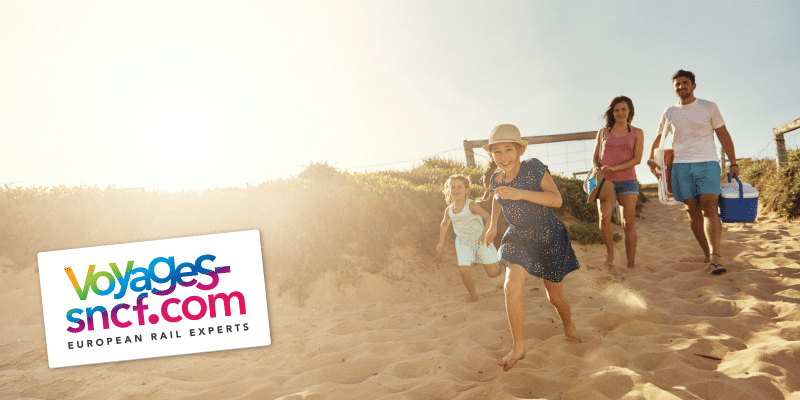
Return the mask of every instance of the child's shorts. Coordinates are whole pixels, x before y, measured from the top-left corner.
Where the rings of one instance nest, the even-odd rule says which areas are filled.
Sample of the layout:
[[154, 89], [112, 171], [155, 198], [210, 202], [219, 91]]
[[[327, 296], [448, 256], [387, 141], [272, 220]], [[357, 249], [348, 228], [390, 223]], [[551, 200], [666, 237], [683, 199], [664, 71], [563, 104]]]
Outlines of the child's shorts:
[[486, 246], [477, 243], [477, 239], [471, 240], [470, 241], [457, 237], [455, 241], [456, 252], [459, 266], [468, 266], [474, 263], [481, 264], [492, 264], [498, 262], [498, 253], [493, 243], [488, 246]]

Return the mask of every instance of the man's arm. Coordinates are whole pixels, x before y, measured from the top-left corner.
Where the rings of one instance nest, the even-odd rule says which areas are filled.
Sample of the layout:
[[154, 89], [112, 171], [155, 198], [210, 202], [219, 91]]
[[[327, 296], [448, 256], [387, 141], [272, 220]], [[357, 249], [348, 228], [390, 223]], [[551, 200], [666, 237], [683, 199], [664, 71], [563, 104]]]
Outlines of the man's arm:
[[659, 166], [654, 160], [655, 149], [659, 147], [661, 143], [662, 134], [665, 134], [668, 129], [667, 117], [667, 113], [669, 110], [668, 108], [662, 115], [656, 137], [652, 144], [648, 159], [647, 164], [654, 176], [659, 180], [661, 176]]
[[736, 159], [734, 145], [725, 125], [724, 125], [714, 130], [719, 140], [726, 155], [730, 161], [730, 172], [734, 175], [739, 175], [739, 171]]
[[648, 159], [647, 164], [651, 172], [655, 176], [660, 180], [660, 172], [658, 171], [660, 168], [654, 160], [655, 149], [660, 145], [661, 137], [661, 132], [656, 137], [651, 147]]

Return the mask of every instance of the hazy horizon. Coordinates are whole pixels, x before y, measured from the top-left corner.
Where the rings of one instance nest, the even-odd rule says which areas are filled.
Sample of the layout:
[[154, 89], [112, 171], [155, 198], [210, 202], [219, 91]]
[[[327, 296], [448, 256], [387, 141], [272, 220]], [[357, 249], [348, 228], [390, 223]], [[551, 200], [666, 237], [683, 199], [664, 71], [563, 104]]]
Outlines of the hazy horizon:
[[[0, 133], [7, 152], [0, 160], [0, 184], [19, 186], [105, 186], [159, 188], [167, 190], [240, 185], [295, 176], [312, 162], [325, 162], [342, 171], [404, 169], [433, 154], [464, 161], [463, 140], [485, 139], [494, 125], [512, 122], [526, 137], [598, 130], [610, 99], [622, 94], [633, 98], [636, 114], [632, 124], [644, 130], [646, 158], [663, 110], [677, 101], [669, 79], [678, 68], [692, 70], [697, 76], [696, 97], [717, 102], [740, 157], [774, 157], [773, 128], [800, 118], [800, 25], [796, 24], [800, 3], [788, 1], [742, 2], [635, 1], [603, 3], [573, 1], [501, 2], [313, 2], [99, 2], [39, 3], [7, 1], [0, 3], [0, 110]], [[556, 174], [584, 170], [590, 162], [593, 141], [532, 147], [526, 155], [541, 158]], [[643, 163], [636, 169], [641, 183], [656, 182]], [[798, 148], [796, 131], [787, 136], [787, 147]], [[483, 150], [475, 149], [477, 163], [485, 162]]]

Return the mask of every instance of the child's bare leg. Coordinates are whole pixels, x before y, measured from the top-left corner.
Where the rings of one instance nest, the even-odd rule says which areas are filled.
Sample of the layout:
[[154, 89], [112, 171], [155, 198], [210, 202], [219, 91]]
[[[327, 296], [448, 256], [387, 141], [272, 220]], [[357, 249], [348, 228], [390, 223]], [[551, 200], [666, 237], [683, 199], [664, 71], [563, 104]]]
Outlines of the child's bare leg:
[[478, 298], [474, 283], [470, 271], [470, 266], [459, 266], [461, 275], [462, 281], [466, 287], [470, 295], [469, 301], [476, 301]]
[[484, 267], [488, 276], [492, 278], [499, 276], [502, 271], [502, 267], [499, 263], [488, 264], [484, 264]]
[[524, 284], [529, 273], [519, 265], [508, 263], [506, 270], [506, 274], [504, 287], [506, 308], [513, 342], [513, 346], [511, 351], [497, 362], [506, 371], [510, 370], [517, 362], [525, 357], [524, 334], [524, 313], [521, 296]]
[[565, 334], [568, 340], [572, 341], [581, 342], [581, 338], [573, 324], [571, 317], [570, 305], [563, 293], [562, 282], [553, 282], [543, 279], [543, 280], [549, 300], [556, 309], [563, 324]]

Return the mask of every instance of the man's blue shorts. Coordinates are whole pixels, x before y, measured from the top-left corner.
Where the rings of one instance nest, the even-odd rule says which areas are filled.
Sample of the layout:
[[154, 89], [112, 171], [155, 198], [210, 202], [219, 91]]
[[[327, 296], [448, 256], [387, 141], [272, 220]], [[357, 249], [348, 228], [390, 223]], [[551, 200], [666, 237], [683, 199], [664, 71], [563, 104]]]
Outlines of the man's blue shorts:
[[681, 202], [702, 194], [714, 194], [721, 195], [721, 189], [720, 180], [721, 172], [720, 165], [715, 161], [706, 161], [708, 162], [686, 163], [675, 163], [672, 168], [671, 181], [674, 199]]
[[614, 186], [614, 190], [617, 197], [624, 195], [635, 194], [639, 194], [639, 182], [636, 180], [628, 180], [630, 181], [613, 182]]

